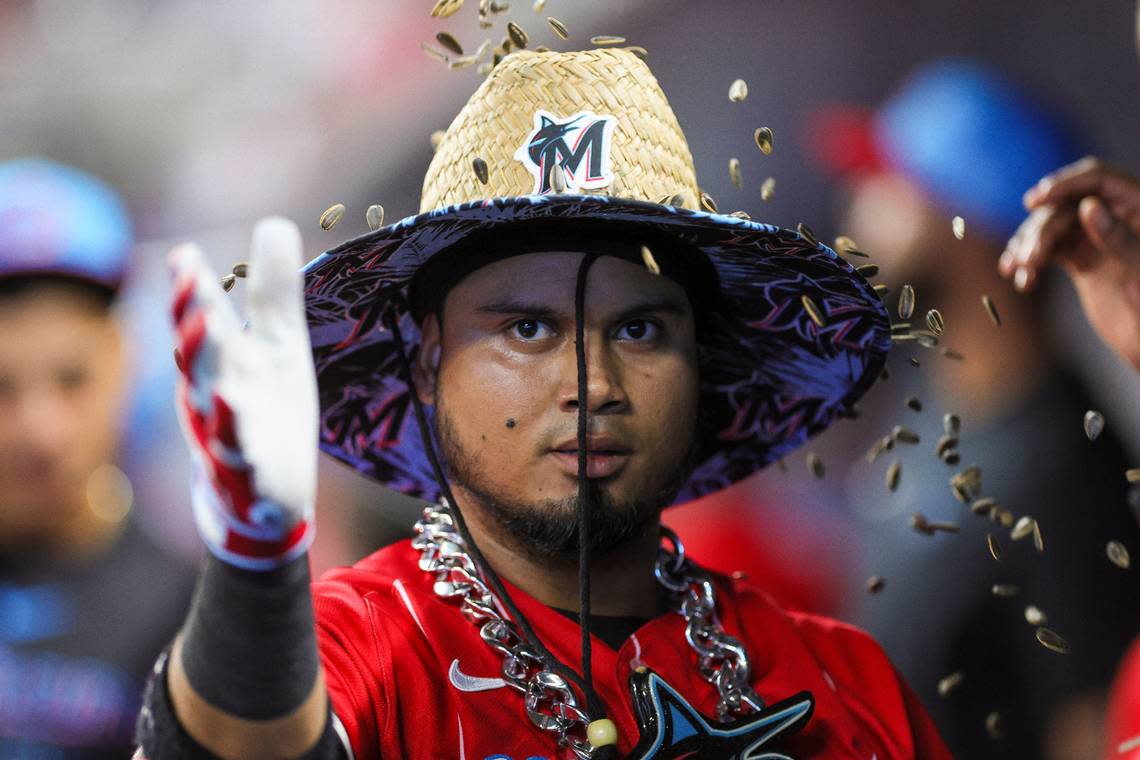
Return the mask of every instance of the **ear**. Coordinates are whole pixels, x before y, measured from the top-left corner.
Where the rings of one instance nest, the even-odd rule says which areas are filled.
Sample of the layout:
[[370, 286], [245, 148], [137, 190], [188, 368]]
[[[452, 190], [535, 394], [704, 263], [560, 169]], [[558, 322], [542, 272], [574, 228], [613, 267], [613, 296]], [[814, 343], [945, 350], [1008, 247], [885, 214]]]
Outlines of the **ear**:
[[434, 313], [430, 313], [424, 319], [421, 329], [421, 343], [412, 366], [412, 374], [417, 393], [422, 403], [432, 406], [435, 402], [441, 351], [442, 333], [439, 321]]

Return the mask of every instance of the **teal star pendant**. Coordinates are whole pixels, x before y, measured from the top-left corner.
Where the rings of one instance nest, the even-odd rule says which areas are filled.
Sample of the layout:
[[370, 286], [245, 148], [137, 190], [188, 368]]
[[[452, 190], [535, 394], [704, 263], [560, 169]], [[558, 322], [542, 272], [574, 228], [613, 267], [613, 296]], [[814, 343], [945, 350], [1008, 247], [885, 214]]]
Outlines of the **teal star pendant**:
[[781, 739], [800, 730], [810, 718], [814, 705], [813, 695], [805, 691], [730, 723], [710, 723], [670, 686], [651, 670], [642, 669], [633, 673], [630, 678], [633, 700], [640, 731], [640, 740], [628, 756], [629, 760], [794, 760], [788, 756], [774, 750]]

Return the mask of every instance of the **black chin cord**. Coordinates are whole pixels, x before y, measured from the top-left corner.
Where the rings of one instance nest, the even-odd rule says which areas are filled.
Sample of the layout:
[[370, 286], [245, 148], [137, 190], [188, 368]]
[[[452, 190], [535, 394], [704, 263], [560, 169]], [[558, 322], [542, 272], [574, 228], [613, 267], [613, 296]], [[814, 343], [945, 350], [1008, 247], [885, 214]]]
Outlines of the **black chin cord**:
[[[403, 338], [393, 311], [389, 311], [384, 320], [395, 339], [402, 378], [408, 389], [425, 452], [432, 467], [435, 479], [450, 507], [450, 512], [472, 558], [501, 602], [505, 606], [530, 646], [538, 653], [548, 668], [576, 684], [586, 697], [588, 714], [595, 720], [605, 715], [594, 688], [591, 675], [584, 678], [558, 660], [541, 641], [506, 589], [498, 575], [483, 556], [470, 532], [440, 464], [422, 403], [416, 391]], [[581, 348], [583, 327], [581, 308], [577, 312], [579, 359], [579, 500], [581, 504], [581, 492], [584, 469], [584, 438], [581, 429], [585, 422], [583, 401], [585, 380], [584, 353]], [[588, 572], [586, 578], [587, 604], [580, 619], [583, 627], [584, 655], [589, 655], [588, 594]], [[598, 747], [592, 755], [597, 760], [613, 760], [617, 757], [615, 745]], [[584, 672], [590, 674], [588, 656], [583, 656]], [[578, 274], [584, 286], [584, 269]], [[581, 556], [586, 556], [589, 551], [584, 551]]]

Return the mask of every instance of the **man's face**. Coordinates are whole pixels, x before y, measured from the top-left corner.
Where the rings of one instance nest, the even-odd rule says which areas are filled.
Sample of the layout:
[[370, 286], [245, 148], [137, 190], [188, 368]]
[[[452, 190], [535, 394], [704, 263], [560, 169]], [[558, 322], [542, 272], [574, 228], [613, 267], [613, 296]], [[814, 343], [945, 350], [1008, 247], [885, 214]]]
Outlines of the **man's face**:
[[67, 286], [45, 285], [0, 299], [0, 544], [27, 538], [43, 539], [77, 508], [83, 508], [88, 478], [98, 466], [107, 462], [114, 452], [121, 409], [121, 350], [115, 321], [91, 294]]
[[[463, 507], [480, 509], [523, 549], [570, 559], [577, 553], [577, 382], [574, 302], [575, 278], [581, 253], [540, 253], [508, 258], [477, 270], [452, 289], [446, 299], [442, 325], [431, 315], [424, 322], [424, 344], [419, 360], [421, 397], [436, 406], [436, 425], [447, 466]], [[651, 524], [682, 483], [694, 438], [699, 392], [694, 318], [686, 294], [677, 283], [624, 260], [603, 256], [589, 269], [584, 312], [589, 424], [587, 473], [593, 483], [596, 548], [604, 550]]]

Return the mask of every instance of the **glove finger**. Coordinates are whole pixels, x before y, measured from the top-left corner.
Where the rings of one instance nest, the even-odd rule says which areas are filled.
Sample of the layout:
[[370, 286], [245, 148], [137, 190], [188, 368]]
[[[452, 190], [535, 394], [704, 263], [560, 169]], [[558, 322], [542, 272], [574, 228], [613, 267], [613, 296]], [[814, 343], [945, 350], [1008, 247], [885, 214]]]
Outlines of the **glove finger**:
[[294, 340], [293, 335], [303, 336], [308, 344], [303, 299], [303, 276], [300, 271], [303, 256], [300, 232], [294, 222], [281, 217], [270, 217], [260, 220], [254, 230], [251, 248], [248, 297], [250, 316], [250, 328], [254, 335], [274, 341]]
[[199, 393], [218, 379], [226, 362], [226, 347], [240, 340], [237, 315], [232, 304], [228, 301], [214, 272], [195, 245], [187, 244], [173, 249], [170, 259], [175, 285], [172, 307], [177, 339], [177, 359], [180, 369]]

